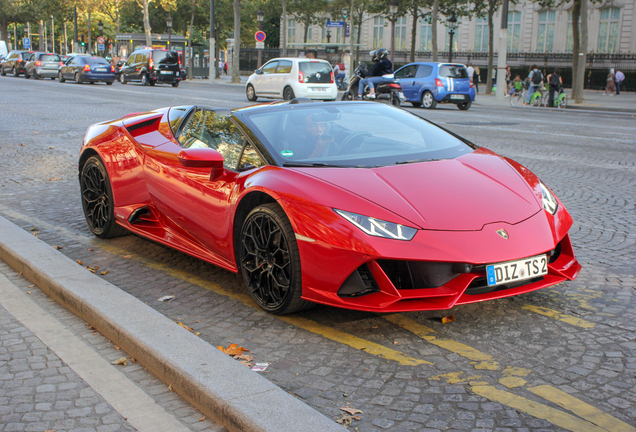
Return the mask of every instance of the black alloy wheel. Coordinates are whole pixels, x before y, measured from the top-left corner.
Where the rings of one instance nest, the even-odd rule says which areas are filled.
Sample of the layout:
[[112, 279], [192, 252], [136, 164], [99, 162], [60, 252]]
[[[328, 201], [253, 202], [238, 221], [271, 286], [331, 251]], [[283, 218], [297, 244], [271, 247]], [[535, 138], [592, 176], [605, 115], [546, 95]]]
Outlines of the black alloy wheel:
[[114, 203], [111, 185], [104, 165], [100, 158], [96, 156], [92, 156], [86, 162], [82, 168], [80, 178], [80, 184], [83, 210], [89, 227], [93, 234], [101, 238], [108, 238], [120, 236], [128, 233], [125, 229], [116, 223], [114, 213]]
[[289, 314], [308, 308], [314, 304], [301, 299], [302, 289], [302, 280], [300, 264], [300, 258], [293, 229], [283, 209], [275, 203], [259, 205], [251, 211], [242, 226], [240, 238], [240, 266], [246, 284], [250, 294], [260, 307], [271, 313], [278, 314]]

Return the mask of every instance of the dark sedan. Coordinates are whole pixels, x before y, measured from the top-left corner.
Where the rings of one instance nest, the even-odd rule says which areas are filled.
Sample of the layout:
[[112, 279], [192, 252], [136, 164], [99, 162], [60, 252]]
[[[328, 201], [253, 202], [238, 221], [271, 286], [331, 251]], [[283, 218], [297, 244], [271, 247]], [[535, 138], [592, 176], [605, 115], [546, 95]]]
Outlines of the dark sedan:
[[80, 83], [88, 82], [92, 84], [96, 82], [104, 82], [108, 85], [112, 85], [115, 80], [115, 67], [111, 65], [103, 57], [75, 56], [59, 69], [58, 74], [58, 78], [62, 83], [68, 80], [72, 80], [79, 84]]
[[4, 76], [9, 73], [16, 77], [24, 73], [25, 69], [24, 69], [26, 62], [26, 56], [34, 51], [17, 50], [13, 50], [8, 53], [6, 58], [1, 62], [0, 67], [0, 74]]

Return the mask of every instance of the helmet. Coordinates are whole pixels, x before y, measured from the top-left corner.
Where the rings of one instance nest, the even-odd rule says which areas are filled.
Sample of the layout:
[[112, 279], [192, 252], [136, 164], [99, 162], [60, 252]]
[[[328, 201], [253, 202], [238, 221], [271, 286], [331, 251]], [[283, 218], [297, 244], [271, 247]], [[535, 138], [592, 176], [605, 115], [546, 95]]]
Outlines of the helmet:
[[373, 50], [369, 52], [370, 57], [371, 55], [372, 61], [373, 62], [377, 62], [376, 52], [377, 51]]
[[379, 60], [381, 60], [387, 57], [388, 53], [388, 50], [381, 48], [376, 51], [376, 55]]

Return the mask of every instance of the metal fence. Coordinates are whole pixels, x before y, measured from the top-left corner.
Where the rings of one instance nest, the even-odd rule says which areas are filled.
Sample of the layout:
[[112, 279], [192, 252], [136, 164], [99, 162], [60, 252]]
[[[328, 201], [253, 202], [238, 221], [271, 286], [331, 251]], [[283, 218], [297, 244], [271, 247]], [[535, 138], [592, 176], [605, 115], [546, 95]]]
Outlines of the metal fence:
[[[610, 68], [622, 71], [626, 77], [621, 87], [623, 91], [636, 91], [636, 54], [611, 54], [589, 53], [586, 62], [585, 89], [605, 89], [607, 76]], [[527, 76], [531, 66], [536, 64], [546, 75], [552, 72], [554, 68], [559, 68], [565, 87], [571, 87], [572, 81], [572, 53], [536, 53], [514, 52], [507, 54], [507, 63], [511, 68], [513, 79], [517, 74], [523, 79]], [[481, 82], [485, 84], [487, 76], [488, 52], [477, 52], [461, 51], [453, 53], [453, 61], [458, 63], [478, 65], [481, 71]], [[257, 50], [253, 48], [242, 48], [240, 55], [240, 71], [251, 72], [257, 67]], [[342, 61], [342, 53], [326, 53], [324, 49], [313, 50], [317, 58], [324, 59], [334, 64]], [[395, 69], [410, 62], [410, 51], [395, 51], [394, 56]], [[263, 49], [262, 54], [263, 65], [267, 60], [282, 56], [282, 49]], [[432, 51], [416, 51], [415, 56], [415, 61], [432, 61]], [[371, 63], [371, 57], [367, 51], [359, 51], [359, 61]], [[448, 59], [449, 53], [439, 51], [438, 56], [438, 61], [444, 61]], [[288, 57], [296, 57], [300, 50], [294, 49], [288, 49]], [[492, 66], [497, 66], [497, 54], [495, 53]]]

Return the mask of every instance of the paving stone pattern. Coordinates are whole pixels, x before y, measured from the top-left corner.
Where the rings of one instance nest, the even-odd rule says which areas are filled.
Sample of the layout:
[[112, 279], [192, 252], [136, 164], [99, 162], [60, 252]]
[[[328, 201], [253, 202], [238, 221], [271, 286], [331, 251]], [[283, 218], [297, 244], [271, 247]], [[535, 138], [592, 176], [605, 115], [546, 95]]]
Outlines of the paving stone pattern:
[[[185, 83], [177, 89], [125, 86], [125, 93], [109, 92], [105, 86], [67, 86], [50, 82], [5, 85], [5, 97], [22, 97], [25, 106], [12, 106], [0, 114], [0, 128], [4, 139], [0, 149], [0, 169], [9, 174], [0, 178], [0, 213], [52, 245], [63, 246], [62, 253], [109, 272], [103, 277], [176, 321], [181, 321], [201, 333], [200, 337], [214, 345], [237, 343], [249, 349], [257, 362], [271, 362], [264, 376], [333, 419], [342, 417], [339, 407], [350, 406], [364, 411], [350, 428], [360, 431], [403, 430], [432, 431], [559, 431], [565, 429], [472, 393], [468, 381], [477, 379], [497, 386], [506, 366], [528, 369], [527, 386], [549, 384], [629, 424], [636, 424], [636, 312], [634, 294], [636, 275], [635, 195], [636, 185], [634, 119], [615, 115], [595, 115], [475, 107], [465, 113], [452, 109], [411, 110], [528, 167], [556, 192], [576, 220], [571, 235], [583, 269], [577, 281], [521, 296], [459, 307], [446, 311], [409, 313], [404, 315], [435, 330], [437, 338], [458, 341], [490, 355], [503, 366], [498, 370], [476, 369], [474, 362], [431, 344], [375, 314], [319, 307], [303, 313], [303, 317], [428, 361], [435, 365], [402, 366], [298, 328], [206, 288], [215, 284], [246, 294], [241, 277], [133, 235], [102, 242], [89, 233], [81, 211], [76, 160], [83, 133], [89, 124], [132, 112], [181, 103], [206, 96], [227, 101], [223, 106], [245, 105], [243, 89], [218, 86], [209, 89]], [[595, 323], [595, 328], [585, 329], [525, 310], [525, 304], [548, 308]], [[520, 387], [509, 391], [553, 408], [561, 408]], [[441, 317], [452, 313], [458, 321], [443, 326]], [[168, 293], [177, 297], [170, 304], [156, 301]], [[51, 108], [55, 103], [66, 104], [63, 113]], [[37, 107], [26, 103], [38, 96], [42, 101]], [[197, 277], [201, 284], [182, 278], [184, 274]], [[447, 379], [451, 372], [467, 381]], [[101, 104], [87, 103], [97, 97]], [[123, 90], [117, 83], [111, 90]]]

